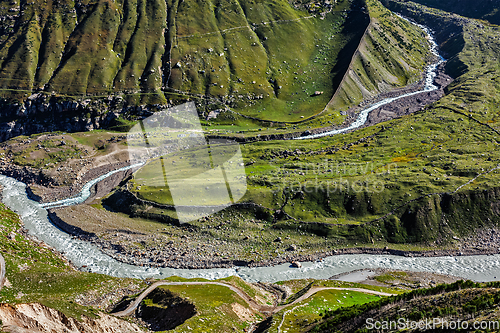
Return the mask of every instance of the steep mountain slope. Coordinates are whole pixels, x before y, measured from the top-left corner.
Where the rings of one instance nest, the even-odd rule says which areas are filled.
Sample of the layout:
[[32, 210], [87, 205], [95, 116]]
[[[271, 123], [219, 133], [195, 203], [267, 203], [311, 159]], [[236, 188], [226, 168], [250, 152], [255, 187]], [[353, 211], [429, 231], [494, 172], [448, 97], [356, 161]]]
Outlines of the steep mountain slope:
[[486, 20], [494, 24], [500, 24], [500, 10], [498, 2], [494, 0], [462, 0], [458, 1], [454, 0], [417, 0], [414, 2], [427, 6], [440, 9], [449, 12], [453, 12], [460, 15], [472, 18]]
[[0, 203], [0, 249], [5, 262], [5, 282], [0, 291], [0, 331], [6, 332], [142, 332], [137, 325], [103, 314], [110, 303], [118, 301], [122, 296], [138, 292], [146, 286], [144, 282], [132, 279], [119, 279], [103, 275], [76, 271], [59, 253], [50, 248], [44, 243], [29, 236], [23, 226], [19, 216]]
[[[141, 90], [139, 79], [149, 79], [150, 83], [145, 83], [142, 91], [155, 93], [161, 86], [160, 72], [151, 70], [161, 68], [161, 57], [164, 52], [163, 31], [166, 25], [166, 3], [162, 1], [123, 2], [97, 1], [38, 2], [10, 1], [3, 6], [4, 29], [7, 33], [0, 48], [0, 85], [4, 96], [18, 98], [26, 96], [23, 91], [6, 92], [6, 89], [23, 89], [27, 92], [40, 89], [64, 95], [92, 95], [132, 89]], [[127, 76], [127, 84], [121, 84], [123, 75]]]
[[[244, 94], [265, 95], [275, 94], [274, 85], [286, 86], [293, 75], [287, 67], [293, 66], [290, 61], [299, 61], [294, 66], [306, 66], [316, 50], [316, 45], [321, 38], [330, 38], [340, 28], [352, 6], [351, 1], [344, 0], [332, 5], [329, 1], [320, 3], [317, 9], [298, 4], [294, 7], [282, 0], [258, 2], [248, 1], [143, 1], [126, 0], [115, 2], [104, 1], [32, 2], [5, 2], [3, 8], [3, 42], [0, 47], [1, 63], [0, 77], [2, 88], [34, 90], [39, 89], [64, 95], [92, 95], [116, 92], [151, 93], [161, 95], [161, 89], [169, 86], [187, 93], [207, 93], [213, 96], [225, 96], [233, 90]], [[330, 44], [333, 54], [342, 48], [343, 41], [351, 36], [337, 36]], [[321, 19], [314, 16], [321, 13]]]
[[[249, 0], [219, 0], [189, 2], [176, 0], [143, 0], [41, 2], [5, 1], [0, 11], [0, 30], [5, 33], [0, 38], [0, 74], [1, 118], [7, 138], [20, 134], [54, 130], [77, 131], [128, 124], [124, 119], [131, 120], [172, 104], [194, 99], [202, 116], [219, 115], [212, 123], [241, 125], [244, 130], [272, 123], [284, 124], [291, 122], [306, 127], [326, 123], [341, 123], [345, 118], [339, 112], [377, 94], [418, 81], [427, 59], [425, 42], [419, 29], [392, 15], [373, 0], [303, 1], [266, 0], [257, 2]], [[308, 123], [307, 119], [321, 113], [319, 123]], [[329, 104], [332, 97], [341, 85], [339, 97]]]
[[[179, 6], [176, 17], [176, 34], [173, 40], [172, 59], [172, 69], [169, 85], [177, 91], [223, 98], [240, 112], [262, 119], [277, 120], [299, 120], [301, 115], [306, 116], [313, 114], [325, 104], [333, 93], [332, 79], [343, 74], [344, 67], [332, 72], [337, 61], [338, 54], [349, 41], [358, 42], [367, 18], [367, 14], [361, 11], [362, 1], [342, 1], [338, 3], [320, 2], [325, 8], [325, 13], [316, 17], [306, 12], [297, 10], [284, 1], [217, 1], [204, 3], [200, 8], [183, 1]], [[357, 29], [343, 29], [342, 24], [360, 18]], [[316, 90], [325, 91], [324, 96], [309, 97]], [[194, 13], [206, 13], [203, 17]]]
[[[248, 153], [256, 162], [250, 168], [249, 182], [256, 188], [249, 188], [248, 198], [267, 207], [277, 207], [294, 218], [304, 221], [314, 221], [321, 225], [306, 224], [307, 228], [321, 236], [328, 235], [339, 243], [359, 241], [369, 246], [378, 239], [396, 243], [420, 242], [438, 245], [455, 243], [452, 237], [468, 237], [477, 228], [490, 227], [499, 223], [497, 210], [498, 198], [498, 161], [497, 146], [499, 131], [498, 118], [499, 74], [499, 27], [490, 26], [449, 13], [441, 12], [404, 1], [385, 1], [391, 8], [429, 25], [437, 31], [437, 38], [450, 60], [446, 66], [448, 71], [458, 77], [447, 89], [447, 95], [421, 112], [353, 133], [299, 143], [270, 143], [247, 146]], [[264, 168], [260, 160], [271, 161], [275, 168]], [[296, 224], [289, 221], [279, 227], [287, 230]], [[267, 190], [270, 196], [266, 197], [254, 195]]]

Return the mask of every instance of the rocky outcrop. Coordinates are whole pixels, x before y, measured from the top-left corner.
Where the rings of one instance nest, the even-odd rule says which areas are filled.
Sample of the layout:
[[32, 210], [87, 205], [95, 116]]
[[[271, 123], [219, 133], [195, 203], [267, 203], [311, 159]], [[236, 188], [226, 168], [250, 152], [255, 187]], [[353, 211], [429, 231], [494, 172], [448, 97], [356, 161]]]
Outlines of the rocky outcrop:
[[[445, 74], [445, 64], [442, 64], [437, 72], [437, 75], [434, 82], [438, 87], [438, 89], [433, 91], [425, 92], [399, 99], [393, 102], [382, 106], [370, 113], [366, 122], [362, 127], [366, 127], [374, 125], [378, 123], [386, 121], [416, 112], [422, 110], [427, 106], [441, 99], [445, 94], [445, 89], [454, 80], [449, 75]], [[398, 92], [394, 92], [379, 96], [380, 99], [394, 97], [398, 96]], [[408, 89], [406, 93], [412, 92], [412, 89]]]
[[137, 325], [108, 315], [103, 313], [99, 313], [100, 318], [91, 318], [84, 316], [79, 320], [67, 316], [61, 312], [37, 303], [32, 303], [28, 304], [20, 304], [16, 305], [0, 304], [0, 319], [2, 323], [2, 331], [16, 333], [49, 333], [56, 332], [79, 333], [124, 333], [143, 332]]
[[[54, 179], [43, 169], [37, 169], [29, 167], [20, 167], [11, 163], [7, 164], [0, 164], [0, 173], [29, 185], [27, 189], [29, 196], [34, 200], [41, 202], [51, 202], [74, 196], [78, 194], [86, 183], [96, 178], [109, 172], [129, 165], [129, 162], [119, 162], [92, 168], [75, 181], [73, 184], [64, 186], [56, 186], [58, 181]], [[115, 187], [132, 174], [133, 169], [118, 172], [108, 177], [95, 185], [91, 188], [91, 196], [87, 202], [91, 201], [96, 197], [100, 197], [106, 195]]]
[[36, 133], [60, 131], [65, 132], [72, 132], [87, 131], [118, 126], [117, 118], [133, 115], [137, 117], [145, 117], [150, 115], [155, 111], [164, 109], [169, 105], [130, 106], [119, 96], [111, 96], [107, 98], [95, 99], [69, 100], [44, 94], [33, 94], [26, 101], [14, 103], [4, 100], [0, 101], [0, 119], [5, 121], [0, 123], [0, 143], [18, 135], [27, 135]]

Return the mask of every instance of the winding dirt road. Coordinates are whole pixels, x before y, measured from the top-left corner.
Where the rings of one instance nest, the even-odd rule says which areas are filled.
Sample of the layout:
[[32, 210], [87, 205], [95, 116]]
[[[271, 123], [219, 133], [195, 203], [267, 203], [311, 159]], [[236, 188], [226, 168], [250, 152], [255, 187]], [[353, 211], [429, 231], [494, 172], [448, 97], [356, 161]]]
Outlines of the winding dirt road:
[[131, 315], [136, 309], [143, 299], [151, 292], [159, 286], [172, 285], [176, 286], [183, 285], [217, 285], [226, 287], [233, 291], [249, 304], [251, 308], [259, 312], [271, 315], [280, 311], [285, 308], [300, 302], [308, 298], [319, 291], [328, 290], [337, 290], [354, 291], [383, 296], [393, 296], [394, 294], [359, 288], [322, 287], [313, 287], [303, 295], [294, 301], [288, 304], [279, 306], [272, 306], [259, 304], [242, 290], [234, 286], [219, 282], [172, 282], [160, 281], [155, 283], [154, 283], [146, 289], [124, 310], [119, 312], [113, 313], [114, 316], [121, 317]]

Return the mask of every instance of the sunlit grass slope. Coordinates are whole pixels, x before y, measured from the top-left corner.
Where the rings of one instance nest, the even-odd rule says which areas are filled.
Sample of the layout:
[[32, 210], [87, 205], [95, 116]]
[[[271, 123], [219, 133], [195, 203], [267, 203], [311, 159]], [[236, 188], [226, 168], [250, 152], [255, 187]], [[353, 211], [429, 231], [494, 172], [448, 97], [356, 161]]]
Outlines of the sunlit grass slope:
[[368, 0], [367, 5], [371, 19], [371, 23], [361, 42], [349, 69], [336, 95], [328, 106], [329, 109], [343, 109], [360, 103], [364, 100], [372, 98], [380, 93], [385, 92], [417, 82], [422, 78], [423, 69], [428, 61], [430, 61], [429, 46], [421, 29], [392, 13], [375, 0]]

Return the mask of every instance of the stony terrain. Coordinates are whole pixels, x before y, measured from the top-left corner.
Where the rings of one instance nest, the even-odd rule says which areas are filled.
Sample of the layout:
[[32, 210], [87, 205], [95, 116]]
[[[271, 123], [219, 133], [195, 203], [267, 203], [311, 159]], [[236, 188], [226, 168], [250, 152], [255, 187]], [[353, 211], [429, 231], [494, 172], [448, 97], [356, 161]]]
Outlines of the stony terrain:
[[[415, 290], [411, 292], [363, 305], [356, 305], [348, 309], [326, 311], [322, 319], [300, 331], [307, 332], [329, 332], [338, 330], [344, 332], [356, 332], [361, 329], [369, 329], [367, 319], [370, 318], [374, 321], [384, 322], [396, 321], [400, 318], [416, 323], [431, 323], [430, 326], [425, 324], [419, 327], [407, 327], [404, 331], [415, 332], [423, 332], [448, 331], [451, 327], [450, 322], [461, 322], [461, 327], [467, 330], [490, 331], [498, 331], [499, 324], [498, 303], [500, 299], [498, 292], [498, 283], [485, 284], [477, 284], [470, 281], [458, 281], [451, 284], [442, 284], [431, 288]], [[487, 325], [479, 328], [474, 322], [480, 322]], [[385, 329], [379, 328], [375, 331], [384, 331]]]
[[[270, 229], [256, 237], [253, 230], [239, 232], [225, 228], [222, 224], [205, 223], [200, 226], [186, 225], [180, 228], [144, 220], [134, 219], [84, 205], [51, 210], [50, 216], [53, 222], [59, 227], [78, 238], [92, 242], [113, 258], [126, 263], [143, 266], [183, 268], [199, 268], [232, 267], [242, 265], [253, 267], [274, 265], [299, 261], [315, 261], [331, 255], [354, 254], [390, 254], [414, 257], [452, 256], [488, 254], [500, 254], [500, 233], [497, 228], [485, 228], [476, 230], [472, 235], [464, 239], [455, 238], [454, 245], [446, 249], [432, 249], [398, 250], [387, 247], [353, 246], [347, 248], [325, 239], [319, 239], [313, 235], [303, 236], [300, 240], [293, 234], [286, 236], [281, 232]], [[250, 225], [266, 227], [264, 221], [247, 221]], [[256, 249], [249, 251], [248, 247]]]
[[[129, 159], [124, 135], [118, 135], [114, 133], [103, 133], [98, 135], [98, 140], [88, 142], [84, 141], [89, 135], [83, 133], [76, 138], [70, 135], [58, 134], [45, 134], [28, 137], [22, 137], [0, 144], [0, 169], [2, 174], [13, 177], [27, 184], [33, 197], [42, 202], [49, 202], [72, 196], [78, 193], [84, 184], [108, 172], [128, 165]], [[106, 194], [123, 179], [131, 173], [126, 171], [108, 178], [99, 184], [94, 195], [101, 196]]]

